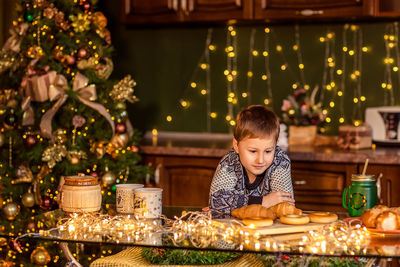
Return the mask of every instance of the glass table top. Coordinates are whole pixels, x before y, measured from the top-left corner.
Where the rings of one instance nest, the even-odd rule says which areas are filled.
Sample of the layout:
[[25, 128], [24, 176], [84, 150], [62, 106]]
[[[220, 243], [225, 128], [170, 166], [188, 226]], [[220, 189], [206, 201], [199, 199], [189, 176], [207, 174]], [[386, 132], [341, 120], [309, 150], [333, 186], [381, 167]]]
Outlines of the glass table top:
[[[60, 209], [42, 214], [38, 219], [43, 221], [45, 228], [36, 233], [29, 233], [23, 234], [16, 238], [29, 238], [71, 243], [87, 243], [110, 244], [120, 246], [132, 246], [166, 248], [239, 252], [267, 254], [273, 254], [282, 253], [290, 255], [299, 255], [359, 257], [400, 258], [400, 231], [395, 231], [384, 233], [372, 232], [359, 225], [360, 221], [346, 219], [327, 225], [321, 225], [309, 224], [305, 227], [276, 234], [272, 231], [267, 231], [268, 227], [256, 228], [243, 225], [241, 221], [233, 218], [217, 219], [212, 219], [209, 214], [196, 207], [163, 207], [163, 216], [159, 219], [139, 219], [129, 215], [118, 215], [112, 216], [105, 214], [74, 215], [67, 217]], [[9, 237], [11, 236], [2, 232], [1, 237]]]

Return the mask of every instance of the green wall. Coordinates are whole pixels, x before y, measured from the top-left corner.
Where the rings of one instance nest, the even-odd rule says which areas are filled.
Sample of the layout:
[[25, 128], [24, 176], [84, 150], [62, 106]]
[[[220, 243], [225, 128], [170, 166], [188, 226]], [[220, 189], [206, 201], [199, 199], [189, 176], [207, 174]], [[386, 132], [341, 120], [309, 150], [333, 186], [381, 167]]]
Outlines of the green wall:
[[[226, 39], [226, 25], [200, 25], [126, 26], [119, 22], [119, 8], [115, 1], [99, 0], [99, 6], [108, 18], [113, 44], [116, 48], [113, 60], [115, 67], [113, 78], [119, 79], [130, 73], [138, 84], [134, 90], [141, 102], [129, 105], [129, 112], [133, 125], [143, 132], [155, 128], [159, 130], [172, 131], [206, 132], [206, 99], [198, 91], [187, 87], [203, 52], [208, 28], [213, 28], [212, 42], [218, 48], [211, 56], [211, 69], [212, 111], [218, 112], [218, 117], [212, 121], [211, 132], [229, 132], [230, 128], [225, 120], [227, 112], [226, 95], [226, 79], [223, 72], [226, 67], [226, 55], [224, 51]], [[280, 25], [269, 25], [272, 31], [270, 39], [270, 61], [274, 106], [274, 110], [280, 115], [281, 100], [293, 91], [290, 85], [299, 80], [296, 55], [292, 48], [294, 41], [294, 22]], [[367, 99], [362, 108], [370, 106], [379, 106], [384, 104], [384, 92], [381, 86], [384, 76], [384, 63], [385, 49], [383, 37], [390, 22], [359, 22], [363, 35], [363, 44], [372, 50], [362, 55], [362, 93]], [[310, 86], [321, 85], [324, 62], [325, 44], [319, 41], [319, 37], [325, 35], [328, 30], [336, 33], [336, 41], [335, 45], [337, 65], [341, 66], [341, 56], [343, 23], [317, 23], [311, 24], [300, 24], [300, 39], [305, 67], [305, 79]], [[248, 66], [249, 40], [251, 30], [256, 28], [255, 48], [262, 53], [264, 45], [264, 25], [259, 24], [251, 25], [236, 25], [238, 42], [238, 90], [245, 90]], [[266, 83], [260, 78], [264, 70], [264, 58], [260, 56], [254, 59], [252, 94], [252, 104], [262, 104], [266, 94]], [[351, 122], [353, 110], [353, 89], [355, 85], [348, 79], [344, 98], [346, 118], [347, 122]], [[329, 134], [336, 134], [338, 115], [336, 106], [332, 113], [333, 122], [327, 129]], [[392, 73], [396, 104], [399, 104], [399, 84], [397, 73]], [[193, 103], [189, 109], [182, 109], [178, 101], [183, 97]], [[352, 57], [347, 57], [347, 76], [353, 64]], [[285, 58], [273, 48], [278, 44], [282, 45]], [[279, 69], [286, 59], [290, 69], [284, 72]], [[235, 108], [235, 112], [247, 105], [247, 101], [240, 101], [240, 105]], [[205, 81], [204, 76], [198, 75], [195, 81], [201, 84]], [[164, 119], [168, 115], [173, 115], [173, 121], [169, 123]], [[349, 46], [352, 45], [352, 34], [348, 33]], [[329, 100], [330, 94], [326, 92], [325, 103]], [[340, 83], [336, 74], [336, 84]], [[197, 74], [202, 74], [200, 69]]]

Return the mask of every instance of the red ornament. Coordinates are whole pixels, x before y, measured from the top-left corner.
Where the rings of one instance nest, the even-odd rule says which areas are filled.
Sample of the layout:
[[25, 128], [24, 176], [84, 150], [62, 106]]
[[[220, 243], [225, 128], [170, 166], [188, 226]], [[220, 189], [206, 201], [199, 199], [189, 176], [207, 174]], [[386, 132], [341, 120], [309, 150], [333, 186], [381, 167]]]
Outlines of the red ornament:
[[74, 56], [67, 55], [65, 58], [66, 62], [68, 65], [72, 65], [75, 64], [76, 60]]
[[126, 125], [123, 123], [117, 123], [116, 126], [116, 132], [120, 134], [122, 134], [126, 132]]
[[42, 199], [42, 204], [41, 202], [40, 207], [44, 210], [51, 210], [54, 204], [54, 200], [48, 196], [43, 196]]
[[25, 140], [25, 145], [29, 148], [35, 145], [37, 141], [36, 137], [33, 135], [28, 135]]
[[93, 177], [99, 177], [97, 172], [94, 171], [89, 174], [89, 175]]
[[88, 50], [87, 49], [82, 47], [82, 49], [81, 47], [78, 51], [78, 57], [81, 59], [87, 58], [89, 54]]
[[80, 3], [82, 10], [86, 13], [88, 13], [90, 10], [91, 9], [91, 5], [89, 1], [84, 1]]

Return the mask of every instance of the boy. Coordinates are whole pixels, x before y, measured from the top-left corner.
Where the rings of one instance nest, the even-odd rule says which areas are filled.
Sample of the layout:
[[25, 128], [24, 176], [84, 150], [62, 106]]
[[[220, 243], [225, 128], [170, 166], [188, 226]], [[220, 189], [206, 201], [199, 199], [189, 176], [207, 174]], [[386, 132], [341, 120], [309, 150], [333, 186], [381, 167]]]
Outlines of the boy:
[[210, 189], [209, 206], [213, 216], [223, 216], [230, 215], [232, 210], [246, 205], [255, 204], [261, 204], [266, 207], [270, 207], [281, 202], [288, 202], [294, 205], [290, 160], [285, 152], [280, 149], [276, 144], [279, 136], [279, 119], [274, 112], [261, 105], [253, 105], [243, 110], [238, 114], [234, 131], [233, 148], [222, 159], [217, 168], [212, 181]]

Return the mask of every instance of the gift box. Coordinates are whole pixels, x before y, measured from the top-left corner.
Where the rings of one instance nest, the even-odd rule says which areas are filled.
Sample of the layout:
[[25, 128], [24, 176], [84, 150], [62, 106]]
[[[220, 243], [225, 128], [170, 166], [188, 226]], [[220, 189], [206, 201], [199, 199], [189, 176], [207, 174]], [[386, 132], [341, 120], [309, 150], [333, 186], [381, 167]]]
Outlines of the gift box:
[[352, 149], [354, 150], [367, 148], [371, 148], [372, 144], [372, 134], [371, 127], [366, 124], [358, 126], [349, 125], [345, 125], [339, 126], [339, 131], [338, 146], [343, 149]]

